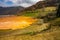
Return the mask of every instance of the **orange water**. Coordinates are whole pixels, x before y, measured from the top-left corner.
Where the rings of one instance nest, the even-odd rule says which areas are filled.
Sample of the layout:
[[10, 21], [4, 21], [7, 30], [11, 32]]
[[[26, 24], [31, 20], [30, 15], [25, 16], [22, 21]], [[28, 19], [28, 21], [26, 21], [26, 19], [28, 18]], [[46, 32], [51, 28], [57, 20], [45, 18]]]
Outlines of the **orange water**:
[[12, 30], [16, 29], [20, 29], [25, 28], [31, 26], [29, 25], [33, 23], [37, 20], [30, 17], [18, 16], [14, 16], [12, 17], [6, 17], [0, 18], [0, 29], [14, 29]]

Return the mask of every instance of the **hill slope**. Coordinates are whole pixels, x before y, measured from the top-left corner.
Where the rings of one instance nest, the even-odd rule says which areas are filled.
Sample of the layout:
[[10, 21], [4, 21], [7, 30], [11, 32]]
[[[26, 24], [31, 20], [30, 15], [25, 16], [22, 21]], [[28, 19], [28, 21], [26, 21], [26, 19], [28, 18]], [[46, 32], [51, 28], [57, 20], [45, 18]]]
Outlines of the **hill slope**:
[[10, 15], [20, 13], [23, 9], [24, 11], [24, 8], [20, 6], [18, 7], [0, 7], [0, 15]]

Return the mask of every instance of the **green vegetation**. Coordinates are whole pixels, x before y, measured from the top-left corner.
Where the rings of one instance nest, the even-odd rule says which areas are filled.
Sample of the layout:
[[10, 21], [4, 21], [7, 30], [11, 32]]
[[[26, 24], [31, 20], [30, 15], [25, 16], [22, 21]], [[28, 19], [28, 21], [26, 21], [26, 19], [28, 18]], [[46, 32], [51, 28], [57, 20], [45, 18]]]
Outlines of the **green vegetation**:
[[53, 20], [54, 22], [51, 21], [51, 25], [56, 26], [60, 26], [60, 18], [55, 18], [57, 19]]
[[[33, 18], [40, 16], [44, 16], [48, 14], [49, 13], [51, 13], [55, 11], [56, 9], [56, 7], [46, 7], [43, 12], [43, 8], [34, 10], [35, 11], [24, 11], [22, 16], [24, 16], [35, 17]], [[18, 13], [18, 15], [19, 15], [19, 14]]]
[[[0, 40], [60, 40], [60, 18], [55, 18], [54, 20], [50, 20], [48, 23], [44, 23], [42, 20], [42, 24], [40, 20], [39, 20], [31, 25], [31, 26], [23, 29], [19, 29], [12, 31], [10, 31], [7, 33], [11, 32], [11, 34], [4, 36], [2, 34], [2, 37], [0, 37]], [[27, 16], [32, 17], [39, 19], [37, 17], [45, 16], [50, 13], [54, 13], [56, 9], [56, 7], [46, 7], [43, 12], [43, 9], [37, 9], [33, 11], [25, 11], [21, 13], [24, 13], [20, 16], [26, 16], [29, 17]], [[43, 20], [45, 21], [44, 18]], [[7, 31], [2, 31], [5, 32]], [[18, 13], [18, 15], [19, 15], [19, 14]], [[40, 25], [40, 23], [41, 23], [41, 24]], [[58, 27], [57, 28], [57, 26], [58, 26]]]

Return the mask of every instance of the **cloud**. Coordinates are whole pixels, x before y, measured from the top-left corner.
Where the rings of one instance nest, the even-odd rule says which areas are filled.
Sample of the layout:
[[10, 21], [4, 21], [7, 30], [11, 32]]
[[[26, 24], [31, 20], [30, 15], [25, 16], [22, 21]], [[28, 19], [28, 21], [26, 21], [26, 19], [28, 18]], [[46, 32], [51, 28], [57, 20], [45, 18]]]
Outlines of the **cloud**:
[[0, 6], [5, 7], [17, 6], [27, 7], [31, 6], [39, 1], [44, 1], [42, 0], [0, 0]]

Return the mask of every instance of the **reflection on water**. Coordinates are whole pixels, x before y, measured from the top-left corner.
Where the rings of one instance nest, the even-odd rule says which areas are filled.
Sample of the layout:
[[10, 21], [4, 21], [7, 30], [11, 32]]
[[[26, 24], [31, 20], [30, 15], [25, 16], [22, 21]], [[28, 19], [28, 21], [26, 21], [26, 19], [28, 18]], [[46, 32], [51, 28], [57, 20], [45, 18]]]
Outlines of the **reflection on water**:
[[37, 20], [29, 17], [19, 16], [12, 16], [10, 17], [4, 17], [0, 18], [0, 29], [18, 29], [25, 28], [29, 26], [31, 26], [29, 25], [33, 23]]

